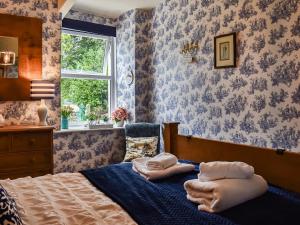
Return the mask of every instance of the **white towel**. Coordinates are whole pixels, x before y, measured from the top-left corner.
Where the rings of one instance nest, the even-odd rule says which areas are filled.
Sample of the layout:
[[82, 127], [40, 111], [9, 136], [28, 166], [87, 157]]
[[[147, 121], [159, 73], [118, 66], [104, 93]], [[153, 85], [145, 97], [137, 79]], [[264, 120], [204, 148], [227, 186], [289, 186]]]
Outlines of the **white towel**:
[[146, 165], [149, 170], [160, 170], [165, 169], [176, 164], [177, 164], [178, 160], [176, 156], [172, 154], [168, 153], [161, 153], [148, 160]]
[[149, 170], [146, 165], [147, 161], [151, 158], [143, 157], [145, 158], [139, 158], [132, 160], [133, 166], [133, 170], [138, 173], [142, 176], [146, 178], [148, 180], [152, 180], [164, 178], [171, 176], [175, 174], [183, 173], [191, 171], [195, 170], [194, 169], [194, 165], [183, 163], [178, 163], [166, 169], [162, 170]]
[[201, 210], [214, 213], [215, 212], [220, 212], [227, 209], [257, 197], [261, 195], [267, 191], [268, 187], [267, 183], [262, 177], [258, 175], [254, 175], [249, 179], [225, 179], [212, 181], [202, 182], [197, 179], [189, 180], [184, 183], [184, 187], [187, 192], [187, 198], [191, 201], [199, 204], [198, 209]]
[[251, 178], [254, 174], [254, 168], [251, 166], [243, 162], [231, 162], [219, 161], [215, 161], [213, 162], [204, 163], [200, 163], [200, 172], [198, 176], [199, 180], [202, 181], [208, 181], [222, 179], [230, 178], [231, 179], [246, 179]]

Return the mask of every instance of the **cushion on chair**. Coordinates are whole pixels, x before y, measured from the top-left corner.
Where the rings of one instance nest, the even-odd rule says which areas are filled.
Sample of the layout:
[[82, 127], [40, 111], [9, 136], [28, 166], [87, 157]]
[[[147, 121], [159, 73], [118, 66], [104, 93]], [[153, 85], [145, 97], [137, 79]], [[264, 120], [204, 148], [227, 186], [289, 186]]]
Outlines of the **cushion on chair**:
[[21, 219], [18, 213], [16, 204], [15, 200], [11, 197], [3, 187], [4, 186], [0, 185], [0, 224], [18, 225], [22, 225], [23, 224]]
[[156, 155], [157, 153], [157, 147], [158, 137], [140, 137], [136, 138], [130, 137], [126, 137], [126, 154], [124, 160], [125, 162], [129, 162], [136, 158], [145, 157], [152, 157]]
[[135, 123], [133, 124], [126, 124], [125, 129], [125, 133], [126, 137], [158, 137], [157, 148], [157, 154], [160, 153], [160, 124], [144, 123]]

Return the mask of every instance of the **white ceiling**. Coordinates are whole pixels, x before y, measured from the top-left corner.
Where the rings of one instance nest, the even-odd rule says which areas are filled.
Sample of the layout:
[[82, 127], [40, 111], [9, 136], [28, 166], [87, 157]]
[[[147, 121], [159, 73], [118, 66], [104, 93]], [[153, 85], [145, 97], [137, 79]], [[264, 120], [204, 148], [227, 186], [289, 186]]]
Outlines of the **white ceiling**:
[[95, 14], [111, 18], [117, 18], [123, 13], [132, 9], [139, 8], [151, 8], [157, 6], [160, 1], [161, 0], [76, 0], [74, 7], [74, 9], [79, 9], [85, 11], [91, 12]]

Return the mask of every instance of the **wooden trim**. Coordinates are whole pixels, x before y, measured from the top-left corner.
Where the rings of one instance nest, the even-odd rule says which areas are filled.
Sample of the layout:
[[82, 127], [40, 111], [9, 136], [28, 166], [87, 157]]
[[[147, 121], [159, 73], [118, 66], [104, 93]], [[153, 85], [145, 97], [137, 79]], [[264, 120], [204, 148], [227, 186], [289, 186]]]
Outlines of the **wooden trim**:
[[54, 152], [53, 147], [54, 149], [53, 142], [54, 142], [53, 137], [53, 132], [54, 128], [52, 127], [51, 131], [51, 135], [49, 136], [51, 145], [50, 148], [51, 148], [50, 152], [51, 158], [50, 173], [53, 174], [54, 174]]
[[163, 139], [164, 137], [164, 146], [165, 152], [170, 152], [170, 153], [175, 151], [175, 146], [176, 142], [172, 141], [173, 140], [175, 139], [178, 132], [178, 127], [179, 123], [175, 123], [177, 122], [173, 123], [165, 123], [164, 126]]
[[221, 141], [211, 140], [200, 138], [183, 136], [177, 134], [178, 128], [177, 129], [178, 123], [165, 123], [164, 126], [164, 139], [167, 144], [165, 145], [166, 151], [175, 155], [181, 159], [192, 160], [198, 162], [221, 161], [242, 161], [254, 166], [256, 173], [263, 176], [270, 183], [292, 191], [300, 192], [300, 154], [292, 152], [285, 152], [282, 154], [278, 154], [277, 150], [271, 149], [232, 143]]
[[62, 15], [62, 18], [64, 18], [68, 13], [74, 5], [75, 4], [75, 0], [58, 0], [58, 5], [59, 11]]
[[5, 126], [0, 128], [0, 133], [15, 132], [28, 132], [43, 131], [47, 131], [52, 130], [55, 128], [52, 126], [35, 126], [29, 125], [27, 126], [23, 125], [25, 126], [19, 125], [21, 126], [15, 125], [17, 126]]

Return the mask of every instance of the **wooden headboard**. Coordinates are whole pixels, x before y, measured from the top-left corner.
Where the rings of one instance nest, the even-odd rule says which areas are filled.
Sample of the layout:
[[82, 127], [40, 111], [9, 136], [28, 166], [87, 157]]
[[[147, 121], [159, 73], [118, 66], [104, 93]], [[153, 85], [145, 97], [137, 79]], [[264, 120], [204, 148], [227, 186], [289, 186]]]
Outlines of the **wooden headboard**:
[[252, 165], [255, 169], [255, 173], [261, 175], [269, 182], [273, 184], [292, 191], [300, 192], [300, 154], [292, 152], [284, 152], [282, 155], [273, 149], [263, 148], [252, 146], [230, 143], [226, 142], [193, 137], [188, 136], [178, 135], [178, 127], [179, 123], [164, 123], [164, 141], [165, 151], [174, 154], [180, 159], [191, 160], [198, 162], [221, 161], [242, 161]]

